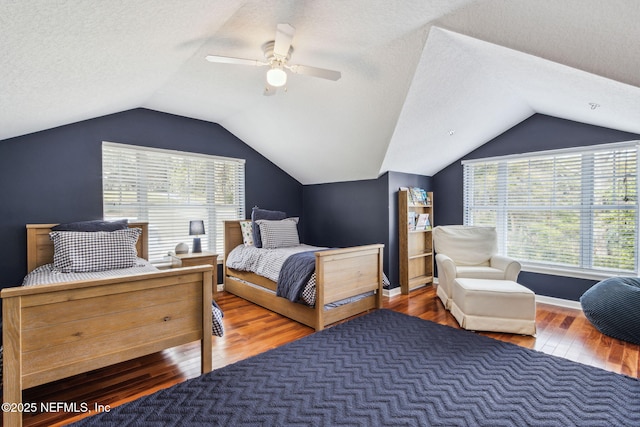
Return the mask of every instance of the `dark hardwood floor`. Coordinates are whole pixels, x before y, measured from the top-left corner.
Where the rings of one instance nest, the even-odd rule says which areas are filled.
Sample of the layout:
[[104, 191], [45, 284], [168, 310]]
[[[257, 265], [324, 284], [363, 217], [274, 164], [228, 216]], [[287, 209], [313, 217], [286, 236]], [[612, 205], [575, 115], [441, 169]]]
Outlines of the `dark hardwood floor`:
[[[26, 390], [24, 394], [24, 402], [54, 402], [86, 404], [90, 410], [99, 405], [113, 407], [199, 375], [200, 364], [198, 346], [193, 343], [56, 382]], [[640, 346], [610, 338], [599, 333], [586, 319], [581, 311], [544, 304], [537, 304], [537, 322], [538, 332], [536, 337], [491, 333], [482, 333], [487, 336], [633, 377], [640, 377]], [[312, 329], [278, 315], [223, 291], [219, 296], [218, 302], [224, 312], [225, 337], [213, 339], [213, 369], [219, 368], [314, 333]], [[409, 296], [398, 296], [384, 299], [384, 307], [390, 309], [457, 328], [456, 320], [445, 310], [435, 295], [434, 289], [430, 286], [412, 292]], [[24, 415], [24, 426], [60, 426], [85, 417], [87, 413], [66, 413], [61, 411]]]

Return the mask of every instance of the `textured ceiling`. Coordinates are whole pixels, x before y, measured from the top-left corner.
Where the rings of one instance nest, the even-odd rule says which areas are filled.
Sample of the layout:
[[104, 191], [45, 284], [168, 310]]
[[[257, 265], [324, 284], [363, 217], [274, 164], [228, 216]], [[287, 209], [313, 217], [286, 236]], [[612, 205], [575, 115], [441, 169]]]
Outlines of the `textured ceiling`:
[[[307, 184], [375, 178], [388, 170], [430, 175], [535, 113], [539, 113], [640, 134], [640, 3], [636, 0], [335, 0], [161, 0], [44, 0], [0, 1], [0, 82], [0, 140], [115, 112], [141, 107], [219, 123], [302, 183]], [[209, 63], [203, 57], [210, 54], [262, 60], [261, 44], [274, 38], [277, 23], [288, 23], [296, 27], [291, 62], [342, 71], [342, 78], [336, 82], [290, 74], [286, 91], [263, 97], [265, 68]]]

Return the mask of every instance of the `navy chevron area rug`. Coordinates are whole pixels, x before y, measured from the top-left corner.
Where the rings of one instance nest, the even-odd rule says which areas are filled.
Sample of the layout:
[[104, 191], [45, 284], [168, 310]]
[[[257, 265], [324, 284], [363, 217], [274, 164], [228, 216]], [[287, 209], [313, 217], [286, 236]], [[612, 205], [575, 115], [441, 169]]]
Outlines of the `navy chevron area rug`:
[[82, 426], [408, 426], [640, 426], [640, 381], [631, 378], [520, 347], [475, 334], [383, 309], [317, 333], [251, 358], [241, 361], [78, 422]]

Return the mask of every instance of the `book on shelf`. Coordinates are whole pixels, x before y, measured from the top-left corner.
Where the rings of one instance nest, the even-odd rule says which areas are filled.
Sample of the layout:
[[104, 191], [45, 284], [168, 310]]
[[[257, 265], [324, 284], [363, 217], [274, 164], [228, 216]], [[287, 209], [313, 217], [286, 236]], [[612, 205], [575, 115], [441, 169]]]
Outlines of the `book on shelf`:
[[413, 203], [415, 205], [426, 205], [426, 201], [423, 195], [422, 189], [415, 187], [411, 187], [411, 191]]
[[429, 206], [431, 203], [428, 193], [424, 189], [416, 187], [399, 187], [399, 191], [407, 191], [408, 195], [408, 202], [410, 206]]
[[409, 204], [415, 206], [427, 206], [426, 193], [422, 188], [413, 187], [409, 187]]
[[409, 210], [407, 219], [408, 229], [410, 231], [414, 231], [416, 228], [417, 220], [417, 216], [416, 212], [410, 211]]
[[424, 213], [418, 215], [416, 221], [415, 230], [430, 230], [431, 226], [429, 218], [429, 214]]

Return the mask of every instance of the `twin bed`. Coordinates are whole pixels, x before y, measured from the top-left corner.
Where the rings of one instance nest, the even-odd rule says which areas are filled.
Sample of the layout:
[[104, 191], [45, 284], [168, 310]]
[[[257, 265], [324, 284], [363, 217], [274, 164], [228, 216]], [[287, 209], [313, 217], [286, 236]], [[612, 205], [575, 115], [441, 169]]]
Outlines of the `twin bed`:
[[244, 221], [225, 221], [225, 258], [224, 285], [226, 291], [313, 328], [318, 331], [331, 324], [372, 309], [381, 308], [382, 304], [383, 268], [383, 244], [376, 244], [337, 249], [319, 250], [315, 252], [315, 297], [312, 305], [295, 302], [277, 295], [277, 284], [274, 280], [243, 269], [229, 267], [228, 261], [233, 250], [241, 249], [245, 242], [241, 226]]
[[[4, 425], [11, 426], [21, 425], [22, 390], [198, 340], [201, 346], [201, 373], [212, 371], [212, 266], [206, 265], [148, 272], [125, 276], [40, 285], [6, 288], [1, 291], [3, 307], [3, 402], [14, 406], [3, 413]], [[52, 262], [54, 253], [53, 244], [49, 237], [53, 224], [43, 225], [27, 225], [27, 262], [29, 271]], [[138, 256], [147, 259], [147, 223], [130, 223], [129, 228], [139, 228], [141, 233], [136, 245]]]

